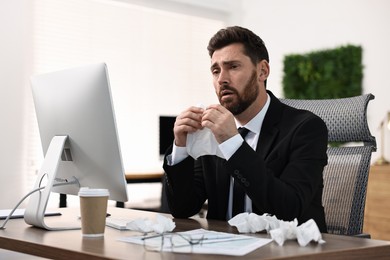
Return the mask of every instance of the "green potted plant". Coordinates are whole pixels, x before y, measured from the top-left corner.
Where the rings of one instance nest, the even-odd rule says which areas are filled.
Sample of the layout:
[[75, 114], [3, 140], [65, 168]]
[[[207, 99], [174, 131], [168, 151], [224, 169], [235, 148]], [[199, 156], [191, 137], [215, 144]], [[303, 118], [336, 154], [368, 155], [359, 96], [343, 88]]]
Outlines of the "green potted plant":
[[294, 54], [286, 55], [284, 60], [283, 92], [285, 98], [302, 99], [320, 99], [348, 97], [361, 95], [362, 91], [363, 66], [362, 63], [362, 47], [350, 45], [346, 45], [332, 49], [315, 51], [304, 54]]

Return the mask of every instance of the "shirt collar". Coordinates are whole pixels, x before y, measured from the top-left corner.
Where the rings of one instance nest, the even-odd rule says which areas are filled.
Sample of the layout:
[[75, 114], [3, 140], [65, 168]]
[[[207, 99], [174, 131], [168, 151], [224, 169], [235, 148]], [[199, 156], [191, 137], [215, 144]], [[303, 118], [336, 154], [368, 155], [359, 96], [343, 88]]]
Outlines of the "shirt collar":
[[269, 95], [267, 92], [267, 100], [265, 104], [262, 109], [258, 112], [255, 117], [250, 120], [246, 125], [242, 126], [239, 124], [237, 120], [236, 119], [236, 123], [237, 127], [244, 127], [246, 128], [255, 134], [259, 136], [260, 132], [265, 116], [270, 104], [270, 100], [271, 100]]

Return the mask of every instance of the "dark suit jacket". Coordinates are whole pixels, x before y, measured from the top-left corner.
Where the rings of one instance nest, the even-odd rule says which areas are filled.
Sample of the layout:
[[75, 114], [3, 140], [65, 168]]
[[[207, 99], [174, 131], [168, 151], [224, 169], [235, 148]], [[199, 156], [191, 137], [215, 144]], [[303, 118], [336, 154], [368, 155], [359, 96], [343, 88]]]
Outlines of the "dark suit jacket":
[[[271, 101], [263, 123], [256, 152], [245, 142], [241, 146], [228, 161], [215, 156], [203, 156], [195, 160], [190, 157], [173, 166], [167, 166], [165, 157], [164, 162], [166, 194], [171, 214], [178, 218], [187, 218], [198, 213], [206, 200], [208, 200], [208, 207], [207, 218], [212, 219], [226, 220], [228, 204], [230, 176], [241, 182], [252, 202], [253, 212], [260, 215], [266, 213], [274, 215], [279, 219], [290, 221], [296, 218], [300, 224], [312, 218], [315, 220], [321, 232], [326, 232], [325, 218], [322, 203], [323, 180], [322, 175], [323, 169], [327, 162], [327, 129], [325, 124], [319, 117], [308, 111], [295, 109], [280, 102], [269, 90]], [[172, 147], [167, 151], [166, 156], [172, 152]]]

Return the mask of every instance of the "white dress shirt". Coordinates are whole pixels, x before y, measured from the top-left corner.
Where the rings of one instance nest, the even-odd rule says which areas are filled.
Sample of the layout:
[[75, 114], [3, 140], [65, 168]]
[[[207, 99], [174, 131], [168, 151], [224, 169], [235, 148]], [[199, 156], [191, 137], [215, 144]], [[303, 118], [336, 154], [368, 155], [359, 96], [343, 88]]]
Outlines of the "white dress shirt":
[[[255, 150], [256, 150], [262, 124], [270, 103], [270, 98], [267, 93], [267, 100], [264, 106], [260, 112], [244, 126], [241, 125], [236, 121], [237, 128], [244, 127], [248, 129], [249, 131], [245, 138], [245, 141]], [[232, 155], [237, 151], [242, 144], [244, 140], [240, 134], [237, 134], [219, 145], [219, 148], [226, 160], [229, 160]], [[173, 143], [173, 150], [171, 155], [167, 156], [168, 165], [174, 165], [180, 162], [189, 156], [186, 147], [178, 147]], [[232, 214], [232, 203], [234, 178], [232, 176], [231, 179], [229, 197], [229, 203], [228, 208], [227, 219], [230, 219]], [[252, 205], [251, 200], [246, 194], [245, 209], [246, 212], [252, 212]]]

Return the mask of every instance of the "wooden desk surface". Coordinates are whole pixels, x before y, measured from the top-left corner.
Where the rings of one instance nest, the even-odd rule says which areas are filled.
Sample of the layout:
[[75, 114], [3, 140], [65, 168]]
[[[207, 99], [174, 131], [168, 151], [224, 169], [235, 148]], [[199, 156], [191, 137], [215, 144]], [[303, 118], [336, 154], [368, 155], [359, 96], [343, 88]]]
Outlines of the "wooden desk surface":
[[125, 176], [127, 183], [142, 183], [157, 182], [161, 182], [162, 176], [163, 176], [163, 172], [149, 172], [145, 173], [125, 173]]
[[370, 169], [367, 192], [364, 221], [363, 232], [370, 234], [373, 239], [390, 240], [390, 209], [389, 205], [390, 197], [390, 165], [380, 165], [382, 166], [373, 165]]
[[[120, 231], [107, 227], [105, 233], [104, 239], [83, 239], [80, 230], [62, 231], [48, 231], [29, 226], [21, 219], [14, 219], [9, 221], [5, 230], [0, 230], [0, 248], [16, 251], [48, 258], [63, 259], [187, 259], [226, 259], [234, 257], [211, 255], [165, 253], [144, 251], [143, 246], [117, 241], [118, 237], [140, 234], [132, 231]], [[327, 242], [321, 245], [313, 243], [305, 247], [300, 247], [296, 241], [287, 241], [284, 246], [279, 246], [273, 242], [245, 256], [245, 259], [303, 259], [307, 260], [316, 259], [374, 259], [390, 257], [390, 242], [377, 240], [324, 234], [323, 239]], [[221, 221], [208, 221], [204, 219], [175, 219], [176, 231], [195, 229], [200, 227], [219, 231], [236, 233], [236, 229]], [[140, 217], [153, 219], [157, 213], [110, 207], [108, 212], [117, 217], [125, 217], [131, 219]], [[75, 220], [78, 215], [78, 209], [64, 208], [60, 210], [64, 215], [56, 217], [47, 217], [47, 223], [53, 223], [63, 220]], [[262, 237], [268, 237], [267, 233], [258, 235]]]

